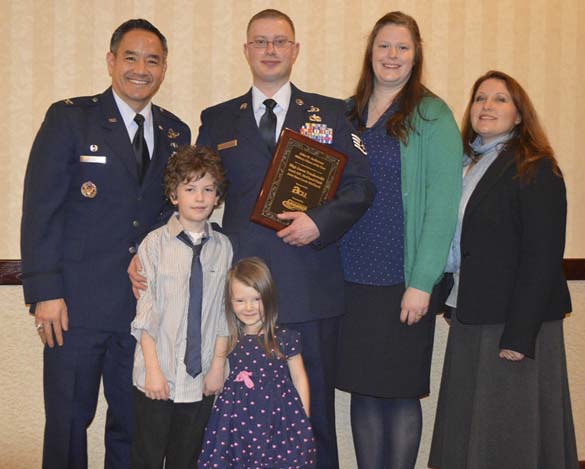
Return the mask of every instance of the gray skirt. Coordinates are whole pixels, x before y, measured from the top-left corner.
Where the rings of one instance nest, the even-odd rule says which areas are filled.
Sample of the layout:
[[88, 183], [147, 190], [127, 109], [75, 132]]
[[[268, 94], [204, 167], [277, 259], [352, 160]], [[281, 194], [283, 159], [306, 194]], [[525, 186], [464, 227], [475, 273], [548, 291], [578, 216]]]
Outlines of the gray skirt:
[[544, 322], [537, 340], [535, 359], [526, 358], [517, 363], [499, 358], [499, 343], [504, 325], [463, 325], [453, 313], [448, 340], [429, 463], [431, 468], [452, 469], [578, 469], [578, 462], [567, 375], [562, 321]]

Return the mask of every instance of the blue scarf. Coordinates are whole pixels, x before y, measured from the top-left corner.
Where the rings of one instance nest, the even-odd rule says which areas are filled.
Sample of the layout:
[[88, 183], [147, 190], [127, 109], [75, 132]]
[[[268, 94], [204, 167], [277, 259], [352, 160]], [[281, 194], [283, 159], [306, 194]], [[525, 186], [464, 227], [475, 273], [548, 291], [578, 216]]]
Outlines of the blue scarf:
[[495, 160], [505, 145], [513, 135], [512, 133], [506, 133], [489, 142], [484, 144], [479, 135], [470, 145], [475, 155], [475, 164], [465, 172], [465, 170], [474, 160], [465, 154], [463, 163], [464, 173], [461, 198], [458, 216], [458, 221], [450, 249], [445, 271], [454, 273], [454, 286], [446, 302], [447, 306], [456, 307], [457, 298], [459, 283], [459, 274], [461, 258], [461, 251], [460, 247], [462, 224], [467, 204], [477, 185], [487, 170]]

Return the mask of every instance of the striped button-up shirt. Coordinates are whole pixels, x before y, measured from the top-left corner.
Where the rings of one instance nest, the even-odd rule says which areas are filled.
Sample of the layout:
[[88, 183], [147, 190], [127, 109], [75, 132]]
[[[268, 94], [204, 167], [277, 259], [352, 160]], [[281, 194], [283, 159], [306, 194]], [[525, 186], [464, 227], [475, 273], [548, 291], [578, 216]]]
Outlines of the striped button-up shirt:
[[224, 287], [226, 275], [232, 260], [232, 247], [227, 237], [213, 230], [208, 222], [205, 229], [208, 239], [200, 252], [203, 275], [202, 321], [201, 330], [202, 372], [195, 379], [187, 373], [184, 361], [186, 346], [188, 306], [189, 302], [189, 282], [193, 250], [176, 237], [184, 229], [175, 214], [169, 220], [167, 224], [151, 232], [140, 245], [138, 253], [147, 282], [147, 288], [141, 295], [137, 305], [137, 314], [131, 325], [131, 332], [137, 339], [133, 373], [133, 384], [143, 392], [146, 372], [143, 352], [139, 341], [144, 330], [154, 339], [159, 363], [170, 387], [170, 399], [176, 402], [194, 402], [202, 400], [203, 377], [209, 370], [214, 353], [216, 337], [229, 335], [224, 308]]

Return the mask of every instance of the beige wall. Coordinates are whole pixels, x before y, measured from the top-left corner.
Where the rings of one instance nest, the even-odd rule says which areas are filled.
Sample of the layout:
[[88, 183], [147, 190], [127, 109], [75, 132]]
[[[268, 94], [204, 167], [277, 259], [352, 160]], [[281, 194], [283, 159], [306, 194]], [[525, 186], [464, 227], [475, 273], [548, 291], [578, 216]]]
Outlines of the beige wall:
[[[0, 34], [7, 42], [0, 52], [0, 101], [5, 109], [0, 124], [0, 185], [5, 190], [0, 204], [4, 222], [0, 230], [0, 258], [19, 258], [18, 240], [23, 176], [30, 146], [48, 105], [55, 100], [99, 92], [109, 85], [104, 59], [112, 29], [127, 18], [140, 16], [151, 20], [168, 36], [170, 49], [168, 74], [156, 101], [185, 119], [196, 133], [201, 108], [243, 93], [249, 87], [249, 75], [242, 53], [245, 25], [251, 14], [265, 7], [276, 7], [288, 12], [296, 23], [301, 52], [292, 80], [303, 89], [341, 97], [349, 96], [356, 80], [366, 35], [376, 19], [390, 9], [400, 9], [416, 17], [425, 43], [427, 85], [450, 104], [459, 120], [474, 78], [493, 67], [510, 73], [524, 85], [542, 117], [565, 174], [569, 197], [569, 219], [566, 257], [585, 257], [585, 245], [581, 236], [585, 227], [585, 211], [576, 209], [585, 202], [585, 186], [579, 184], [585, 175], [582, 152], [585, 116], [585, 92], [581, 80], [585, 75], [585, 0], [399, 0], [387, 2], [376, 0], [215, 1], [159, 0], [0, 0]], [[43, 419], [40, 366], [41, 350], [24, 309], [19, 287], [0, 287], [0, 306], [9, 328], [0, 342], [2, 397], [0, 401], [0, 467], [38, 467]], [[580, 441], [585, 441], [585, 375], [578, 369], [577, 358], [585, 353], [585, 317], [577, 312], [567, 323], [567, 342], [574, 406]], [[103, 405], [92, 430], [93, 446], [92, 467], [99, 467]], [[433, 417], [434, 397], [425, 400], [425, 432], [420, 460], [425, 460]], [[433, 382], [437, 386], [446, 330], [438, 328]], [[584, 313], [585, 287], [583, 282], [571, 284], [576, 309]], [[347, 468], [352, 467], [350, 433], [342, 433]], [[340, 426], [347, 430], [346, 402], [340, 395]], [[585, 445], [580, 445], [581, 459], [585, 459]]]

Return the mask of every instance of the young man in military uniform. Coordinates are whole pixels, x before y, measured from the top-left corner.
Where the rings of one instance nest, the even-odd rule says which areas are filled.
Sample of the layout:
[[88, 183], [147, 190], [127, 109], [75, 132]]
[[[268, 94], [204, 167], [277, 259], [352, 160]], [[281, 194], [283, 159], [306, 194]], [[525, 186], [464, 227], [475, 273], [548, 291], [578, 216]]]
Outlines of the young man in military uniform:
[[[247, 30], [247, 41], [243, 49], [253, 77], [253, 88], [242, 96], [202, 111], [198, 143], [219, 150], [230, 184], [226, 195], [223, 230], [234, 242], [235, 260], [251, 256], [260, 256], [269, 265], [279, 291], [279, 322], [301, 332], [304, 358], [311, 386], [311, 420], [316, 438], [318, 468], [338, 468], [334, 412], [335, 356], [339, 319], [344, 310], [342, 269], [337, 243], [347, 229], [361, 217], [372, 201], [375, 190], [370, 180], [368, 167], [361, 141], [352, 131], [344, 116], [345, 106], [340, 100], [303, 92], [290, 83], [290, 75], [301, 46], [295, 42], [294, 25], [288, 16], [278, 10], [265, 10], [251, 17]], [[334, 200], [320, 207], [304, 212], [288, 212], [279, 216], [289, 226], [277, 232], [251, 222], [250, 217], [277, 140], [282, 128], [289, 128], [335, 148], [348, 156], [348, 162]]]
[[160, 217], [165, 203], [162, 180], [163, 170], [170, 155], [180, 145], [190, 143], [190, 130], [181, 120], [150, 102], [164, 79], [167, 65], [167, 45], [165, 37], [148, 21], [140, 19], [126, 21], [113, 34], [106, 62], [113, 84], [104, 93], [89, 97], [67, 99], [51, 105], [33, 144], [25, 177], [21, 243], [24, 295], [34, 312], [36, 329], [44, 345], [44, 386], [46, 421], [43, 456], [43, 468], [87, 468], [87, 445], [86, 430], [94, 417], [101, 378], [108, 405], [105, 434], [105, 468], [129, 468], [132, 427], [132, 367], [135, 342], [130, 333], [130, 323], [135, 314], [135, 301], [125, 273], [140, 241]]

